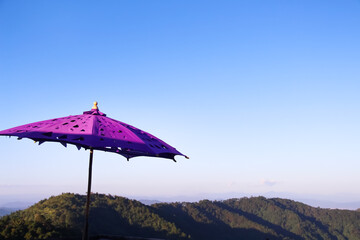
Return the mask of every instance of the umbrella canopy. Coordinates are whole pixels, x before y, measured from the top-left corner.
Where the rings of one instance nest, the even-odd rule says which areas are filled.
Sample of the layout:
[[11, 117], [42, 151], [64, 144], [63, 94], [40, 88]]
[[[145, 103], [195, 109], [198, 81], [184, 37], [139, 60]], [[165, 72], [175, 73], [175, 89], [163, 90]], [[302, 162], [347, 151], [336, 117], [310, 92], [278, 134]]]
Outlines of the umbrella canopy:
[[80, 150], [81, 148], [90, 149], [87, 200], [85, 208], [85, 223], [83, 237], [84, 240], [88, 240], [88, 228], [89, 208], [91, 189], [93, 150], [98, 150], [117, 153], [129, 159], [133, 157], [141, 156], [158, 157], [175, 160], [175, 155], [181, 155], [188, 158], [173, 147], [163, 141], [148, 133], [125, 123], [109, 118], [104, 113], [100, 112], [97, 106], [97, 102], [94, 102], [93, 108], [89, 111], [82, 112], [84, 114], [58, 118], [32, 123], [0, 131], [0, 135], [11, 136], [17, 136], [18, 139], [27, 138], [31, 139], [41, 144], [45, 142], [58, 142], [66, 147], [69, 144], [73, 144]]
[[125, 123], [109, 118], [104, 113], [100, 112], [96, 101], [93, 108], [89, 111], [85, 111], [80, 115], [75, 115], [32, 123], [0, 131], [0, 135], [16, 136], [20, 139], [25, 138], [29, 138], [41, 144], [47, 141], [60, 143], [66, 147], [69, 144], [74, 144], [79, 149], [84, 148], [117, 153], [129, 159], [133, 157], [140, 156], [161, 157], [171, 159], [175, 161], [174, 157], [177, 155], [185, 156], [173, 147], [156, 137], [146, 132]]

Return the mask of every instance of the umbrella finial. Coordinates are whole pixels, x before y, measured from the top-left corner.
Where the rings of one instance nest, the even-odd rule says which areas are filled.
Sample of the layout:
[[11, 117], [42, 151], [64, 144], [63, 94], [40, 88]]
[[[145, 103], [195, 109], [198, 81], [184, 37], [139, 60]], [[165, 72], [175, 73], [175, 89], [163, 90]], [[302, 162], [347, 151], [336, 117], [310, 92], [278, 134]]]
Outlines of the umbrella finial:
[[96, 101], [92, 104], [94, 104], [91, 110], [89, 111], [82, 112], [85, 114], [98, 115], [105, 116], [107, 115], [101, 112], [100, 111], [98, 107], [98, 102]]
[[97, 108], [98, 102], [96, 100], [93, 104], [95, 105], [91, 108], [94, 110], [98, 110], [98, 106]]

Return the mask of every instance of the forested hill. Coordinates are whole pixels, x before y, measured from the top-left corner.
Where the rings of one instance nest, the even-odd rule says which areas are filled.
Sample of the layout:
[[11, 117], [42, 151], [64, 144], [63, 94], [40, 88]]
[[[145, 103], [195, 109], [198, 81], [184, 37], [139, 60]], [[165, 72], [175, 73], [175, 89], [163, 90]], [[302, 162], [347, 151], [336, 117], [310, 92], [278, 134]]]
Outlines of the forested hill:
[[[276, 198], [268, 199], [261, 197], [234, 199], [222, 201], [211, 201], [205, 200], [195, 203], [163, 203], [147, 206], [137, 201], [109, 195], [95, 194], [92, 197], [90, 216], [90, 232], [92, 236], [103, 235], [135, 236], [167, 239], [218, 240], [263, 240], [267, 239], [322, 240], [360, 240], [360, 212], [358, 211], [324, 209], [316, 208], [294, 201]], [[13, 213], [0, 219], [0, 240], [7, 239], [80, 239], [84, 219], [83, 214], [86, 196], [67, 193], [41, 201], [27, 209]]]

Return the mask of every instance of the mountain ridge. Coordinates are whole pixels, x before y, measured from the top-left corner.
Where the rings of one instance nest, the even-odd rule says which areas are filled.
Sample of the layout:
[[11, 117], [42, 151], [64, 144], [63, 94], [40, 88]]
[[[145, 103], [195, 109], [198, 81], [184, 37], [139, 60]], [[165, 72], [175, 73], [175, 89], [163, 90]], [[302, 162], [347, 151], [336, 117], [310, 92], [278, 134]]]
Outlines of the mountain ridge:
[[[228, 240], [248, 239], [295, 240], [321, 239], [328, 240], [360, 240], [360, 212], [351, 210], [326, 209], [316, 208], [293, 200], [278, 198], [252, 197], [235, 198], [218, 201], [205, 200], [194, 202], [157, 203], [148, 206], [138, 201], [116, 196], [100, 194], [93, 194], [91, 199], [90, 222], [90, 236], [105, 235], [146, 237], [166, 239], [213, 240], [217, 239]], [[82, 230], [85, 196], [77, 194], [67, 193], [42, 200], [28, 208], [0, 218], [0, 240], [11, 239], [80, 239]]]

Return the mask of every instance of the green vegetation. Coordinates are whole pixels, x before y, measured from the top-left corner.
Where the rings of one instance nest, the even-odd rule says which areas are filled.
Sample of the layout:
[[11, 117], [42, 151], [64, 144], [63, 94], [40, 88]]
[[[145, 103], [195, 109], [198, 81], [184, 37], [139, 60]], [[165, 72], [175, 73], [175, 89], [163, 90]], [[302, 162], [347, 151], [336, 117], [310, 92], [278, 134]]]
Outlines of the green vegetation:
[[[205, 200], [195, 203], [163, 203], [147, 206], [137, 201], [109, 195], [93, 194], [91, 203], [90, 218], [90, 236], [107, 235], [153, 237], [166, 239], [219, 240], [251, 239], [308, 240], [360, 240], [360, 211], [336, 210], [314, 208], [298, 202], [279, 198], [268, 199], [261, 197], [234, 199], [222, 201], [211, 201]], [[85, 196], [67, 193], [41, 201], [28, 209], [15, 212], [0, 219], [0, 240], [9, 239], [80, 239], [84, 219], [83, 215], [85, 202]]]

